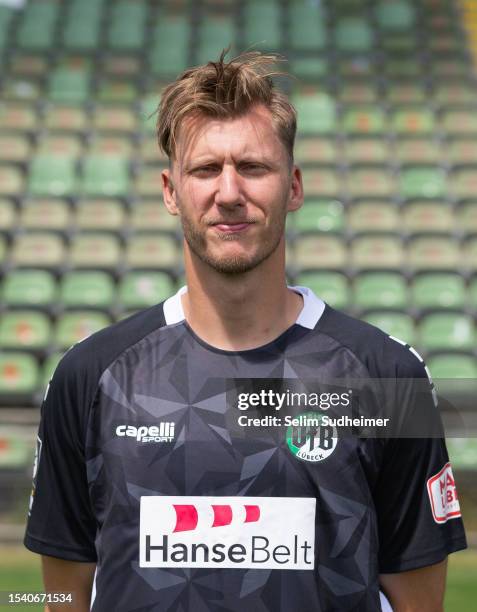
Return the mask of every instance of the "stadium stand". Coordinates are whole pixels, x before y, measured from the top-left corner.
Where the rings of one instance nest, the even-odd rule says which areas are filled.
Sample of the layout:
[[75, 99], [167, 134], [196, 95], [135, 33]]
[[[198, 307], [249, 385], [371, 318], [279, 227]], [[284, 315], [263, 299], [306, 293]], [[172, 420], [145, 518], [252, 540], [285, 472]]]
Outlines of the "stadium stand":
[[476, 88], [473, 58], [477, 59], [477, 29], [470, 24], [475, 12], [450, 0], [364, 0], [324, 0], [318, 3], [305, 0], [221, 1], [151, 0], [34, 0], [18, 10], [0, 3], [0, 290], [0, 405], [36, 406], [61, 351], [86, 334], [172, 294], [183, 276], [178, 223], [161, 207], [161, 170], [167, 162], [154, 141], [155, 111], [164, 85], [187, 66], [215, 58], [223, 47], [231, 45], [231, 54], [247, 48], [278, 51], [289, 59], [290, 80], [280, 80], [300, 114], [295, 158], [302, 168], [307, 202], [287, 223], [290, 282], [309, 285], [329, 303], [379, 325], [422, 351], [437, 377], [476, 376], [477, 259], [477, 141]]

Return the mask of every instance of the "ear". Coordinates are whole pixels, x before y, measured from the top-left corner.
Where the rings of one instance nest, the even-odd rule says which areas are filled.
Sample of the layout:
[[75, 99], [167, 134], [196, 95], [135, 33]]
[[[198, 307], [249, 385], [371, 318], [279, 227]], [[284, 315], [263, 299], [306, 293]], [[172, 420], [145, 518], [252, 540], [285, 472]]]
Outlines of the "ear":
[[165, 205], [167, 209], [170, 214], [175, 216], [180, 214], [179, 210], [176, 203], [176, 193], [174, 185], [172, 181], [170, 167], [161, 171], [163, 200]]
[[292, 173], [290, 191], [290, 195], [288, 203], [288, 212], [295, 211], [299, 209], [302, 205], [304, 200], [304, 194], [302, 176], [301, 170], [295, 164], [292, 169]]

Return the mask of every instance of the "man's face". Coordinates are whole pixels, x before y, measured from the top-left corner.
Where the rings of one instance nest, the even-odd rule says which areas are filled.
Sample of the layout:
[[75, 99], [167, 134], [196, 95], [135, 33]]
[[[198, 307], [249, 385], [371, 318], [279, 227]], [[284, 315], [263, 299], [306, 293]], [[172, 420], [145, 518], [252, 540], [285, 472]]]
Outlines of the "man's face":
[[181, 216], [186, 248], [202, 261], [221, 273], [236, 274], [251, 270], [275, 253], [283, 241], [287, 211], [299, 209], [303, 200], [303, 194], [300, 170], [290, 165], [286, 150], [275, 132], [270, 113], [265, 107], [257, 106], [240, 118], [221, 120], [202, 116], [186, 119], [179, 132], [174, 160], [170, 169], [163, 172], [163, 185], [164, 199], [169, 212]]

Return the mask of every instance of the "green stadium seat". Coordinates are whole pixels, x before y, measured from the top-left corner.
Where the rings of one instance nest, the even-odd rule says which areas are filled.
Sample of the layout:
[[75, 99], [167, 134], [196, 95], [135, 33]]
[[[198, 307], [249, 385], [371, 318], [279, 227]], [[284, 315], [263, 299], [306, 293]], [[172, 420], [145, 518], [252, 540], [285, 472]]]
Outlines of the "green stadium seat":
[[137, 195], [142, 198], [152, 197], [161, 198], [162, 196], [162, 177], [161, 175], [162, 169], [155, 167], [141, 167], [135, 180], [134, 189]]
[[334, 170], [326, 169], [304, 169], [302, 172], [303, 184], [305, 192], [308, 196], [334, 196], [338, 194], [340, 185], [339, 182], [339, 175]]
[[379, 91], [374, 82], [366, 83], [368, 82], [356, 82], [350, 81], [348, 82], [342, 82], [338, 91], [338, 98], [343, 105], [360, 105], [375, 104], [379, 97]]
[[306, 272], [298, 275], [295, 284], [302, 286], [308, 287], [317, 295], [327, 303], [336, 308], [343, 309], [348, 307], [351, 302], [350, 297], [350, 293], [347, 279], [344, 274], [337, 272]]
[[449, 162], [454, 165], [467, 164], [475, 164], [477, 157], [477, 140], [474, 138], [467, 138], [454, 138], [451, 142], [447, 143], [444, 152]]
[[99, 102], [116, 104], [121, 103], [126, 104], [135, 102], [138, 95], [138, 89], [135, 84], [128, 80], [122, 80], [105, 78], [98, 83], [96, 90], [96, 98]]
[[112, 104], [110, 105], [97, 105], [93, 115], [93, 127], [97, 130], [107, 132], [133, 132], [137, 127], [137, 120], [133, 111], [126, 107]]
[[108, 42], [111, 49], [121, 51], [139, 51], [144, 48], [146, 43], [145, 34], [145, 28], [148, 8], [145, 2], [136, 1], [130, 2], [124, 0], [120, 0], [113, 5], [111, 18], [112, 17], [108, 33]]
[[89, 233], [85, 232], [77, 235], [72, 239], [69, 256], [69, 260], [72, 266], [76, 268], [89, 268], [110, 269], [114, 268], [119, 264], [121, 252], [118, 237], [108, 233], [98, 232], [93, 232]]
[[373, 31], [369, 24], [366, 20], [359, 17], [343, 17], [338, 21], [333, 33], [333, 37], [336, 48], [342, 52], [371, 52], [373, 44]]
[[24, 178], [22, 172], [18, 167], [11, 165], [0, 165], [0, 194], [5, 195], [19, 195], [23, 192], [24, 186]]
[[430, 139], [400, 137], [395, 144], [393, 154], [401, 164], [437, 164], [441, 162], [442, 156], [442, 152], [439, 145]]
[[85, 2], [81, 0], [75, 0], [69, 4], [69, 8], [65, 24], [62, 33], [63, 44], [67, 49], [85, 52], [92, 51], [99, 46], [99, 38], [103, 4], [102, 2]]
[[377, 198], [386, 198], [394, 195], [395, 188], [394, 183], [394, 179], [391, 173], [384, 169], [379, 169], [371, 166], [367, 168], [352, 169], [347, 173], [346, 184], [347, 190], [351, 197], [358, 198], [366, 197]]
[[399, 237], [391, 235], [377, 235], [359, 236], [352, 241], [350, 258], [354, 266], [359, 269], [396, 269], [401, 268], [404, 262], [404, 253], [402, 243]]
[[[390, 81], [405, 80], [407, 81], [413, 79], [417, 80], [421, 77], [422, 69], [418, 61], [416, 61], [414, 53], [403, 53], [402, 57], [398, 51], [395, 56], [388, 59], [383, 63], [382, 68], [384, 74]], [[399, 41], [409, 45], [409, 51], [415, 49], [416, 45], [413, 39], [406, 37], [399, 37]], [[387, 35], [383, 41], [385, 45], [391, 44], [392, 38]]]
[[454, 196], [459, 199], [475, 197], [477, 188], [477, 168], [470, 169], [461, 169], [453, 171], [449, 176], [449, 182]]
[[433, 112], [423, 107], [419, 107], [416, 109], [402, 109], [395, 112], [391, 117], [391, 124], [393, 129], [400, 134], [432, 134], [435, 130], [435, 122]]
[[311, 137], [307, 138], [301, 138], [297, 139], [294, 150], [294, 155], [295, 159], [298, 164], [307, 164], [309, 163], [322, 164], [336, 163], [339, 158], [339, 153], [337, 145], [333, 139], [320, 137]]
[[11, 58], [9, 68], [10, 74], [18, 76], [27, 76], [42, 77], [46, 75], [49, 69], [49, 63], [47, 57], [42, 56], [34, 53], [16, 52]]
[[32, 195], [41, 196], [62, 196], [73, 195], [76, 189], [76, 177], [74, 160], [68, 157], [57, 155], [45, 154], [37, 154], [32, 160], [28, 180], [28, 190]]
[[55, 303], [57, 295], [56, 282], [53, 275], [45, 270], [13, 270], [3, 279], [1, 294], [3, 302], [9, 306], [48, 306]]
[[389, 31], [406, 31], [413, 28], [416, 22], [416, 9], [411, 2], [395, 0], [385, 2], [381, 1], [376, 6], [376, 18], [378, 26], [384, 30]]
[[344, 241], [339, 237], [328, 235], [301, 236], [295, 243], [292, 253], [292, 263], [297, 267], [301, 269], [341, 269], [347, 265], [347, 250]]
[[319, 94], [315, 93], [311, 94], [296, 94], [292, 96], [292, 101], [298, 113], [298, 134], [306, 135], [311, 134], [323, 134], [335, 132], [337, 127], [336, 110], [335, 102], [332, 97], [324, 93]]
[[473, 236], [464, 242], [462, 252], [463, 252], [464, 266], [472, 271], [477, 271], [477, 237]]
[[71, 61], [63, 63], [56, 67], [52, 72], [50, 76], [47, 96], [52, 102], [59, 103], [81, 103], [85, 102], [89, 99], [90, 91], [90, 72], [87, 65], [80, 63], [76, 64], [72, 59]]
[[423, 309], [430, 308], [464, 308], [466, 304], [466, 289], [464, 279], [461, 275], [454, 273], [424, 273], [415, 277], [411, 285], [411, 297], [413, 306]]
[[153, 39], [148, 56], [150, 69], [153, 75], [168, 78], [173, 78], [186, 69], [188, 62], [188, 42], [191, 36], [189, 19], [182, 15], [168, 16], [160, 19], [153, 32]]
[[415, 34], [411, 31], [407, 32], [397, 32], [387, 31], [385, 35], [381, 39], [381, 46], [384, 52], [397, 57], [415, 53], [418, 51], [418, 41]]
[[175, 286], [170, 276], [163, 272], [147, 272], [133, 271], [126, 274], [119, 283], [118, 294], [118, 298], [120, 305], [127, 309], [140, 308], [145, 308], [158, 303], [172, 295], [174, 292]]
[[375, 107], [363, 107], [359, 108], [354, 108], [344, 111], [341, 127], [343, 131], [349, 134], [380, 134], [384, 132], [386, 124], [386, 119], [383, 111]]
[[300, 57], [290, 60], [289, 69], [290, 73], [300, 79], [309, 80], [315, 82], [325, 78], [330, 68], [329, 62], [325, 58], [305, 57]]
[[418, 329], [420, 345], [429, 351], [434, 350], [473, 350], [476, 344], [477, 336], [474, 323], [471, 317], [462, 313], [445, 312], [441, 313], [434, 313], [424, 316], [419, 323]]
[[9, 396], [12, 394], [32, 394], [36, 389], [38, 382], [38, 370], [37, 361], [34, 356], [26, 353], [18, 352], [0, 353], [0, 397]]
[[[109, 135], [101, 134], [93, 138], [89, 143], [88, 152], [91, 153], [102, 156], [117, 156], [126, 157], [132, 155], [133, 147], [131, 140], [128, 136], [122, 135]], [[157, 143], [153, 143], [157, 149]]]
[[406, 199], [427, 198], [444, 198], [447, 194], [447, 187], [445, 175], [441, 169], [437, 167], [423, 167], [404, 168], [401, 172], [398, 180], [399, 184], [399, 191], [401, 196]]
[[467, 110], [448, 110], [443, 113], [441, 121], [442, 129], [450, 135], [464, 136], [475, 135], [477, 134], [477, 117], [473, 111]]
[[414, 344], [416, 332], [414, 322], [410, 315], [400, 312], [377, 311], [367, 314], [364, 318], [364, 320], [381, 329], [388, 334], [410, 345]]
[[93, 199], [80, 202], [77, 208], [75, 221], [78, 228], [82, 230], [92, 230], [96, 229], [109, 230], [120, 230], [123, 226], [125, 219], [124, 207], [121, 201], [113, 199]]
[[4, 102], [0, 103], [0, 130], [19, 131], [34, 131], [37, 127], [37, 115], [34, 106], [25, 104], [21, 104], [17, 102]]
[[172, 237], [155, 233], [141, 233], [133, 236], [128, 240], [126, 251], [125, 260], [126, 265], [130, 268], [146, 269], [155, 268], [160, 268], [171, 269], [179, 263], [179, 256], [175, 241]]
[[476, 90], [472, 86], [458, 81], [450, 82], [448, 81], [444, 84], [437, 84], [434, 90], [434, 101], [443, 107], [457, 105], [472, 105], [475, 101]]
[[435, 75], [439, 75], [443, 78], [448, 79], [460, 79], [465, 80], [468, 76], [468, 64], [466, 58], [449, 58], [437, 56], [434, 56], [432, 63], [432, 68]]
[[404, 209], [402, 217], [403, 224], [403, 228], [410, 232], [445, 232], [454, 227], [455, 223], [453, 212], [451, 208], [445, 204], [438, 202], [417, 201], [408, 204]]
[[140, 101], [139, 108], [140, 106], [139, 117], [142, 130], [145, 134], [145, 137], [150, 137], [155, 136], [156, 132], [157, 113], [158, 105], [160, 101], [160, 92], [158, 88], [158, 92], [147, 95]]
[[111, 318], [102, 312], [86, 311], [67, 312], [58, 317], [54, 331], [54, 342], [60, 349], [66, 349], [112, 323]]
[[414, 105], [418, 104], [422, 105], [425, 104], [428, 98], [428, 94], [425, 88], [420, 84], [411, 79], [409, 82], [390, 83], [386, 91], [386, 97], [389, 104], [393, 105], [414, 104]]
[[275, 0], [263, 0], [258, 3], [253, 0], [248, 0], [243, 6], [244, 30], [244, 43], [245, 47], [253, 46], [253, 48], [268, 50], [275, 50], [280, 48], [282, 44], [281, 21], [281, 10], [280, 3]]
[[466, 232], [477, 233], [477, 201], [471, 201], [465, 203], [458, 207], [456, 215], [457, 221], [457, 226], [462, 232]]
[[0, 53], [3, 52], [7, 45], [9, 35], [9, 31], [12, 20], [14, 16], [14, 11], [12, 7], [2, 5], [0, 8]]
[[289, 223], [297, 232], [308, 232], [313, 231], [326, 232], [330, 231], [335, 232], [339, 232], [343, 230], [344, 224], [343, 204], [335, 200], [312, 200], [306, 201], [302, 207], [291, 215], [289, 215]]
[[230, 56], [232, 57], [236, 54], [234, 47], [236, 34], [234, 21], [232, 17], [227, 15], [221, 15], [217, 16], [210, 16], [199, 24], [198, 31], [197, 63], [202, 64], [206, 63], [219, 57], [223, 49], [231, 45]]
[[452, 463], [453, 468], [460, 471], [465, 470], [475, 471], [477, 464], [477, 445], [475, 439], [455, 438], [447, 438], [446, 442], [448, 453]]
[[14, 202], [10, 200], [0, 197], [0, 230], [4, 231], [8, 231], [13, 229], [17, 222], [17, 217], [16, 208]]
[[0, 348], [45, 349], [50, 341], [51, 325], [48, 316], [39, 312], [26, 310], [3, 313], [0, 318]]
[[73, 158], [78, 158], [82, 151], [83, 145], [80, 137], [76, 134], [65, 134], [51, 133], [41, 139], [38, 143], [36, 154], [45, 154], [55, 156], [63, 156]]
[[87, 112], [83, 107], [70, 105], [58, 105], [54, 104], [47, 107], [45, 114], [45, 127], [50, 130], [54, 131], [71, 132], [81, 132], [86, 131], [89, 122]]
[[32, 200], [26, 203], [21, 210], [20, 219], [21, 226], [26, 229], [62, 230], [67, 231], [71, 220], [70, 206], [68, 202], [60, 199], [39, 199], [37, 200]]
[[108, 308], [113, 305], [115, 295], [115, 288], [114, 283], [110, 275], [104, 272], [96, 271], [74, 271], [63, 276], [60, 291], [60, 297], [61, 303], [67, 307], [89, 307]]
[[[324, 49], [327, 44], [327, 37], [326, 16], [322, 7], [316, 4], [301, 0], [300, 1], [294, 0], [289, 7], [289, 32], [290, 44], [293, 49], [299, 51], [319, 51]], [[294, 71], [293, 74], [298, 74]]]
[[347, 55], [340, 55], [334, 64], [334, 71], [337, 72], [345, 81], [349, 78], [355, 78], [371, 80], [376, 74], [377, 67], [375, 58], [368, 56], [362, 56], [358, 59]]
[[17, 30], [16, 43], [19, 48], [31, 51], [47, 51], [51, 49], [54, 44], [55, 36], [54, 37], [56, 21], [59, 14], [60, 3], [44, 0], [40, 2], [31, 2], [27, 3]]
[[371, 232], [376, 231], [380, 232], [393, 231], [397, 231], [400, 226], [400, 217], [395, 206], [389, 202], [383, 201], [366, 201], [354, 203], [349, 207], [347, 217], [347, 224], [350, 229], [357, 232]]
[[434, 379], [444, 378], [477, 378], [477, 361], [475, 357], [469, 355], [450, 353], [448, 354], [440, 354], [431, 356], [427, 361], [428, 367]]
[[91, 196], [126, 196], [129, 188], [129, 171], [127, 158], [120, 156], [93, 154], [84, 157], [83, 164], [83, 174], [81, 190], [84, 195]]
[[390, 154], [388, 143], [381, 139], [365, 138], [355, 138], [346, 140], [344, 149], [345, 155], [350, 163], [363, 163], [384, 164], [389, 162]]
[[130, 215], [128, 226], [136, 230], [165, 230], [174, 231], [180, 228], [180, 222], [177, 216], [170, 215], [164, 205], [155, 199], [151, 201], [143, 201], [136, 204], [133, 208]]
[[405, 309], [408, 303], [408, 292], [405, 279], [400, 273], [391, 273], [373, 272], [361, 274], [355, 278], [353, 289], [353, 305], [361, 309], [391, 308], [398, 309]]
[[142, 64], [141, 59], [135, 54], [128, 54], [127, 52], [124, 54], [117, 53], [111, 54], [105, 54], [102, 59], [101, 66], [101, 70], [105, 75], [122, 78], [125, 77], [135, 77], [141, 70]]
[[452, 238], [445, 236], [431, 236], [427, 237], [415, 237], [409, 242], [407, 255], [408, 265], [415, 270], [435, 270], [439, 269], [444, 270], [453, 270], [460, 264], [461, 258], [461, 254], [457, 243]]
[[41, 232], [32, 232], [30, 233], [20, 234], [15, 238], [10, 253], [11, 264], [15, 266], [38, 268], [46, 268], [55, 267], [63, 265], [65, 256], [65, 247], [63, 239], [57, 233]]

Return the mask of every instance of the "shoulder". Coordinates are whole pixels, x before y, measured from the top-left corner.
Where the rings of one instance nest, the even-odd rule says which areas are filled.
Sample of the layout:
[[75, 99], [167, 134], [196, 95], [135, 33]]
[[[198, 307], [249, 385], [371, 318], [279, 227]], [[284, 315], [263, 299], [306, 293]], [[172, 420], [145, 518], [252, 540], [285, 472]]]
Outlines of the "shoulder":
[[115, 359], [124, 351], [138, 342], [155, 330], [166, 325], [163, 312], [163, 302], [152, 307], [134, 314], [89, 336], [71, 347], [61, 359], [54, 373], [52, 381], [57, 384], [80, 384], [87, 387], [91, 385], [96, 386], [102, 374]]
[[317, 330], [331, 337], [338, 343], [355, 354], [358, 359], [367, 367], [371, 377], [408, 378], [415, 378], [428, 377], [428, 372], [422, 357], [415, 349], [403, 340], [391, 336], [374, 325], [348, 315], [327, 305], [318, 325]]

